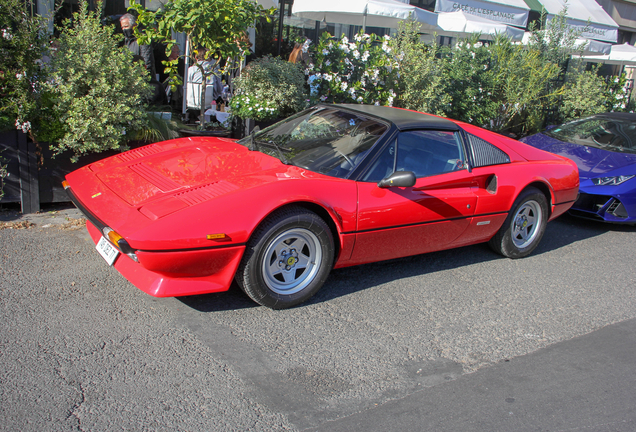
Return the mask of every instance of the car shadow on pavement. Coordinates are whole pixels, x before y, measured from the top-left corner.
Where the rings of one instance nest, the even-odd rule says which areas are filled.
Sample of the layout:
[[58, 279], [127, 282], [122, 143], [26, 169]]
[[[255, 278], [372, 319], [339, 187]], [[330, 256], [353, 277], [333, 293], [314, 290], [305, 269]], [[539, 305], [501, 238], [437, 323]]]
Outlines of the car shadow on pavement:
[[[298, 307], [320, 303], [379, 285], [400, 279], [423, 275], [501, 259], [507, 259], [492, 251], [486, 243], [471, 246], [362, 265], [333, 270], [323, 287], [316, 295]], [[636, 228], [630, 226], [614, 225], [585, 220], [565, 215], [548, 224], [544, 237], [532, 255], [544, 254], [579, 241], [598, 236], [608, 231], [633, 232]], [[214, 312], [259, 307], [241, 291], [237, 284], [233, 283], [229, 292], [182, 297], [177, 298], [184, 304], [200, 312]]]
[[216, 312], [232, 310], [236, 310], [248, 308], [259, 307], [259, 305], [254, 302], [244, 294], [236, 282], [233, 282], [229, 291], [224, 292], [189, 296], [177, 297], [177, 300], [181, 301], [184, 305], [188, 306], [200, 312]]
[[630, 225], [612, 224], [575, 217], [565, 214], [548, 224], [546, 231], [542, 240], [533, 254], [542, 254], [576, 242], [601, 235], [607, 232], [636, 232], [636, 227]]

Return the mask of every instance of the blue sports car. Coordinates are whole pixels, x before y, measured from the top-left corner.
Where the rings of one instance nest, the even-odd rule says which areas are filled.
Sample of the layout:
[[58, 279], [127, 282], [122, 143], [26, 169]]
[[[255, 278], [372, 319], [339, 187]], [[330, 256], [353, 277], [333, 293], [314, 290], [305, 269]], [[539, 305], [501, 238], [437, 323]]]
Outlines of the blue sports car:
[[580, 196], [570, 210], [570, 214], [581, 217], [613, 223], [636, 224], [636, 114], [626, 113], [604, 113], [572, 121], [537, 134], [520, 139], [521, 141], [540, 149], [567, 157], [577, 164], [580, 177]]

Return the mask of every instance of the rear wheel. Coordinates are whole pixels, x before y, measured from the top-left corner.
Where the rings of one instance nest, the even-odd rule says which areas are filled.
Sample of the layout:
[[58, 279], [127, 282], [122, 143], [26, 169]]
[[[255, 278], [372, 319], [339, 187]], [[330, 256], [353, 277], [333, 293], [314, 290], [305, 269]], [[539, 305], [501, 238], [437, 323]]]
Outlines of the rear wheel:
[[520, 258], [529, 255], [538, 245], [545, 231], [548, 217], [548, 206], [546, 196], [537, 189], [532, 187], [526, 189], [517, 197], [505, 222], [495, 236], [490, 240], [489, 244], [493, 250], [509, 258]]
[[327, 224], [317, 215], [300, 207], [290, 207], [278, 211], [270, 216], [256, 231], [248, 243], [243, 259], [237, 271], [236, 279], [239, 285], [247, 295], [259, 304], [275, 309], [289, 308], [306, 300], [315, 294], [324, 283], [328, 276], [333, 264], [334, 254], [334, 246], [333, 237]]

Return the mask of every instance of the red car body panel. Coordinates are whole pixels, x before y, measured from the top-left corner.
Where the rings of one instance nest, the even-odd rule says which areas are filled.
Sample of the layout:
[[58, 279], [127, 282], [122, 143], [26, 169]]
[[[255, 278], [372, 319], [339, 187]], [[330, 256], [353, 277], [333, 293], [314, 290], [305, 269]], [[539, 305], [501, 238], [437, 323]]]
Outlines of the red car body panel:
[[[138, 262], [121, 253], [113, 266], [136, 286], [152, 296], [178, 296], [223, 291], [229, 289], [247, 244], [255, 229], [275, 210], [293, 203], [305, 206], [322, 216], [332, 228], [337, 248], [335, 268], [395, 258], [488, 241], [501, 228], [518, 194], [529, 185], [537, 186], [549, 196], [550, 220], [565, 212], [575, 200], [578, 192], [578, 171], [571, 161], [470, 125], [456, 122], [464, 130], [500, 148], [510, 157], [510, 163], [456, 171], [419, 179], [411, 188], [379, 188], [376, 184], [332, 177], [282, 163], [278, 159], [237, 144], [226, 138], [184, 138], [151, 145], [102, 160], [70, 173], [67, 182], [77, 204], [87, 209], [95, 219], [119, 233], [135, 252]], [[98, 242], [103, 234], [91, 223], [87, 223], [93, 242]], [[488, 182], [495, 175], [497, 179], [497, 191], [488, 190]]]
[[[218, 258], [215, 250], [211, 250], [207, 254], [198, 256], [201, 263], [216, 262], [212, 267], [220, 269], [220, 271], [203, 276], [185, 275], [181, 273], [171, 274], [164, 272], [154, 272], [143, 266], [141, 257], [139, 264], [124, 255], [120, 255], [113, 265], [122, 275], [134, 285], [148, 294], [157, 297], [166, 297], [183, 296], [225, 291], [229, 288], [243, 253], [244, 247], [233, 247], [231, 252], [223, 251]], [[90, 222], [87, 222], [87, 229], [93, 241], [97, 243], [102, 235], [100, 231]], [[159, 260], [148, 258], [156, 264]], [[230, 252], [234, 256], [228, 260]], [[221, 267], [221, 263], [227, 263], [225, 267]], [[183, 253], [187, 256], [188, 252], [178, 252]], [[153, 254], [163, 254], [158, 252]], [[195, 274], [200, 273], [196, 270]]]

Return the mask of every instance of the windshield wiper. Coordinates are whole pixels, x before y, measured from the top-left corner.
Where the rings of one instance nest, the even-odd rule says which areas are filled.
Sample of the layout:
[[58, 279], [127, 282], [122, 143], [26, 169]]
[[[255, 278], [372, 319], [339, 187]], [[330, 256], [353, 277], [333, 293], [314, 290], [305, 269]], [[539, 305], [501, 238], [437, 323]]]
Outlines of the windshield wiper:
[[282, 163], [288, 165], [292, 165], [292, 163], [287, 159], [283, 153], [283, 152], [279, 145], [277, 144], [273, 141], [270, 141], [266, 143], [269, 144], [273, 144], [280, 156], [280, 159]]
[[257, 150], [257, 143], [254, 138], [258, 127], [257, 127], [253, 129], [249, 136], [248, 150], [253, 151]]
[[264, 141], [255, 139], [255, 133], [260, 131], [260, 127], [256, 126], [250, 134], [249, 138], [248, 149], [252, 151], [258, 150], [258, 144], [262, 144], [267, 145], [271, 147], [272, 145], [276, 149], [280, 157], [281, 162], [287, 165], [293, 165], [285, 156], [280, 146], [273, 141]]
[[248, 148], [251, 152], [255, 150], [263, 152], [261, 147], [261, 150], [259, 150], [259, 146], [265, 146], [269, 148], [272, 148], [276, 150], [279, 156], [279, 160], [283, 163], [287, 165], [294, 165], [284, 156], [284, 150], [273, 141], [264, 141], [253, 138], [255, 137], [250, 136], [250, 140], [248, 144]]

